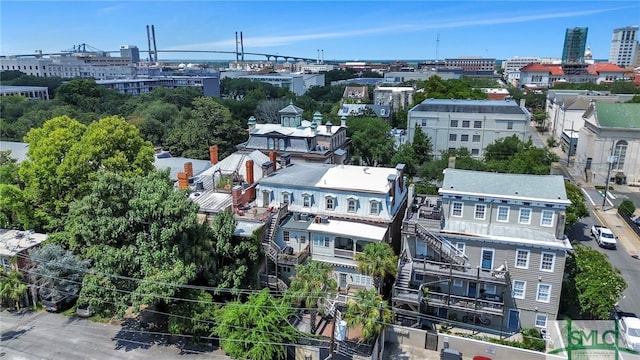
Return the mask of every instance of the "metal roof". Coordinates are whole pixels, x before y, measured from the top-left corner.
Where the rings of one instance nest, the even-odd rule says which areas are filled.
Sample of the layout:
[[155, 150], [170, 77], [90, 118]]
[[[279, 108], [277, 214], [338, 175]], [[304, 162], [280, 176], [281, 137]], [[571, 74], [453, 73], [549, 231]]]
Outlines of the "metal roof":
[[449, 99], [426, 99], [421, 103], [412, 108], [410, 112], [419, 111], [428, 112], [463, 113], [486, 113], [509, 114], [519, 114], [526, 115], [526, 113], [514, 100], [471, 100]]
[[442, 186], [439, 191], [440, 194], [460, 194], [501, 198], [550, 202], [569, 205], [563, 175], [540, 175], [496, 173], [446, 168]]
[[613, 128], [636, 129], [640, 129], [640, 104], [634, 103], [602, 103], [596, 102], [595, 105], [598, 123], [602, 127]]

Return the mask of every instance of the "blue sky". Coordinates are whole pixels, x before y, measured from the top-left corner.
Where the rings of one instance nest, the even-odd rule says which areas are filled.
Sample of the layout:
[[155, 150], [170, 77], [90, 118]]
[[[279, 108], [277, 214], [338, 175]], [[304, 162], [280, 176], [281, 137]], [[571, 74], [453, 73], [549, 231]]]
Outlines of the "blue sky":
[[[196, 1], [20, 1], [2, 0], [0, 7], [0, 55], [30, 54], [41, 48], [44, 52], [58, 52], [83, 43], [105, 51], [118, 50], [122, 44], [138, 45], [145, 58], [147, 48], [146, 25], [155, 25], [157, 49], [162, 50], [235, 50], [235, 31], [243, 32], [245, 52], [270, 53], [315, 58], [321, 48], [326, 60], [371, 60], [382, 59], [417, 60], [464, 56], [480, 56], [504, 59], [515, 56], [561, 57], [565, 29], [572, 27], [589, 27], [588, 42], [596, 59], [607, 59], [613, 28], [640, 24], [640, 2], [634, 1], [442, 1]], [[160, 59], [234, 59], [234, 54], [211, 54], [159, 53]], [[262, 59], [246, 55], [245, 59]]]

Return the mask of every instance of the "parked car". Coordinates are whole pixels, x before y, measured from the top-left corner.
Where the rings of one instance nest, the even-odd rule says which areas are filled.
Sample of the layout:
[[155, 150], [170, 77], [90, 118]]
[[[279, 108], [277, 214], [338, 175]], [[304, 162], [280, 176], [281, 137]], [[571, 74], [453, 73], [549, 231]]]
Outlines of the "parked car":
[[440, 356], [440, 360], [462, 360], [462, 353], [459, 351], [454, 349], [446, 348], [441, 350]]
[[68, 309], [73, 305], [77, 298], [76, 296], [67, 296], [65, 297], [56, 299], [50, 298], [46, 298], [42, 300], [43, 307], [50, 312], [57, 312], [62, 311]]
[[622, 317], [619, 321], [619, 329], [623, 340], [625, 344], [629, 349], [633, 350], [640, 351], [640, 319], [636, 317]]
[[86, 304], [80, 304], [76, 306], [76, 315], [80, 317], [89, 317], [93, 315], [90, 305]]

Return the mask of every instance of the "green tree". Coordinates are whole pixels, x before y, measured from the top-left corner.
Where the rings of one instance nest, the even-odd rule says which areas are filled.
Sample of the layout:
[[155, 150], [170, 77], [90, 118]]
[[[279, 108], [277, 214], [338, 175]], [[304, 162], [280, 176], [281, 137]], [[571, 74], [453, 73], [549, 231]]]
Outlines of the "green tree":
[[5, 268], [1, 266], [0, 273], [0, 300], [3, 301], [8, 300], [13, 302], [15, 306], [19, 311], [20, 305], [19, 301], [26, 291], [27, 287], [22, 280], [23, 276], [21, 272], [15, 270], [9, 271]]
[[391, 321], [392, 313], [387, 303], [383, 300], [382, 296], [377, 294], [374, 288], [366, 290], [361, 290], [356, 293], [355, 298], [352, 298], [347, 301], [347, 308], [343, 315], [346, 320], [349, 327], [351, 328], [362, 325], [362, 337], [361, 341], [370, 341], [376, 337]]
[[580, 245], [574, 247], [573, 253], [567, 259], [565, 271], [565, 278], [562, 293], [564, 311], [577, 305], [580, 313], [590, 319], [607, 320], [611, 310], [620, 298], [627, 285], [619, 270], [611, 265], [606, 255], [597, 251], [584, 246]]
[[348, 129], [348, 135], [351, 139], [353, 148], [353, 154], [361, 159], [365, 165], [370, 166], [386, 165], [390, 162], [393, 151], [394, 140], [390, 134], [391, 128], [385, 120], [378, 118], [351, 118], [347, 121]]
[[56, 301], [61, 300], [68, 296], [77, 296], [80, 291], [82, 280], [89, 268], [89, 261], [80, 259], [69, 251], [56, 244], [47, 244], [30, 252], [30, 257], [37, 265], [29, 273], [33, 278], [41, 298]]
[[226, 354], [238, 359], [267, 360], [286, 358], [286, 344], [295, 343], [300, 334], [294, 327], [290, 325], [289, 320], [295, 313], [289, 302], [283, 299], [276, 299], [269, 294], [268, 288], [257, 293], [250, 295], [245, 303], [238, 301], [230, 302], [216, 312], [215, 317], [216, 326], [213, 332], [220, 337], [220, 344]]
[[417, 164], [421, 165], [431, 160], [433, 156], [432, 157], [433, 147], [430, 138], [421, 131], [419, 127], [414, 128], [414, 136], [411, 145], [413, 149], [416, 159]]
[[32, 229], [36, 224], [33, 218], [33, 210], [24, 197], [23, 191], [17, 185], [0, 184], [0, 228], [10, 229], [13, 228]]
[[260, 247], [258, 238], [254, 236], [247, 238], [234, 235], [237, 223], [232, 212], [228, 211], [224, 211], [215, 215], [211, 226], [214, 240], [215, 264], [215, 273], [211, 275], [210, 284], [218, 287], [233, 289], [231, 293], [236, 293], [237, 290], [247, 287], [247, 284], [253, 284], [254, 274], [257, 273], [258, 260], [260, 256]]
[[189, 158], [208, 159], [209, 155], [209, 146], [218, 145], [221, 159], [235, 151], [235, 146], [246, 139], [247, 133], [238, 119], [232, 119], [231, 111], [212, 98], [201, 97], [193, 101], [192, 116], [169, 133], [167, 140], [171, 153]]
[[416, 161], [417, 156], [412, 145], [408, 143], [402, 143], [394, 154], [391, 159], [391, 164], [398, 164], [400, 163], [405, 164], [405, 172], [412, 176], [416, 174], [417, 170], [416, 164], [417, 160]]
[[571, 203], [565, 211], [566, 215], [565, 224], [565, 231], [571, 228], [574, 224], [578, 223], [580, 219], [589, 216], [589, 211], [585, 203], [584, 194], [578, 186], [565, 181], [565, 185], [567, 196]]
[[211, 230], [207, 224], [199, 224], [197, 220], [198, 206], [185, 197], [183, 192], [176, 191], [166, 172], [155, 171], [143, 176], [127, 178], [115, 173], [101, 171], [91, 193], [72, 205], [65, 229], [68, 247], [81, 254], [84, 258], [92, 260], [94, 272], [85, 277], [81, 295], [99, 312], [106, 314], [114, 310], [121, 314], [130, 304], [136, 309], [141, 305], [164, 304], [179, 291], [177, 286], [190, 283], [200, 275], [204, 276], [214, 270]]
[[206, 337], [210, 335], [214, 327], [213, 319], [215, 315], [216, 308], [214, 304], [212, 295], [203, 290], [186, 289], [179, 292], [176, 297], [184, 300], [175, 301], [169, 304], [169, 320], [168, 329], [170, 333], [174, 334], [189, 335], [194, 336], [196, 341], [201, 337]]
[[541, 175], [549, 174], [551, 168], [551, 164], [558, 161], [558, 156], [547, 149], [549, 148], [539, 148], [533, 145], [531, 140], [524, 142], [519, 139], [516, 135], [496, 140], [485, 148], [484, 156], [487, 170], [504, 173], [535, 174]]
[[618, 208], [619, 213], [623, 214], [627, 216], [632, 216], [635, 212], [636, 208], [632, 201], [628, 199], [624, 199], [621, 203]]
[[302, 304], [310, 310], [311, 332], [315, 334], [317, 327], [317, 315], [320, 305], [325, 302], [328, 297], [334, 296], [337, 288], [337, 283], [331, 276], [333, 268], [330, 264], [312, 260], [305, 264], [296, 266], [296, 274], [291, 280], [291, 284], [287, 292], [287, 296], [291, 298], [295, 306]]
[[11, 157], [11, 150], [4, 151], [0, 151], [0, 184], [4, 184], [19, 185], [19, 178], [18, 173], [19, 167], [17, 163], [17, 160]]
[[373, 243], [370, 243], [365, 246], [362, 253], [356, 254], [355, 259], [358, 265], [358, 269], [365, 274], [373, 277], [373, 282], [380, 293], [382, 293], [384, 281], [390, 276], [395, 277], [398, 270], [398, 258], [389, 244], [382, 242], [377, 242]]

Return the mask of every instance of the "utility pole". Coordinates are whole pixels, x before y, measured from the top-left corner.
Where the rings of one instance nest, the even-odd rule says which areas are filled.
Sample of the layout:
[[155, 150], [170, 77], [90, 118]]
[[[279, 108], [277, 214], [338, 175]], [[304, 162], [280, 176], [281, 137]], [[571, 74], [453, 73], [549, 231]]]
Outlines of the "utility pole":
[[608, 159], [609, 166], [605, 185], [605, 190], [603, 198], [602, 210], [604, 211], [604, 210], [606, 203], [607, 196], [611, 174], [612, 168], [613, 163], [617, 162], [617, 156], [613, 155], [610, 155]]
[[[326, 359], [333, 359], [334, 350], [335, 342], [335, 328], [336, 324], [337, 312], [335, 308], [334, 310], [333, 318], [332, 322], [331, 337], [330, 344], [329, 355]], [[335, 306], [335, 305], [336, 304], [332, 305]]]

